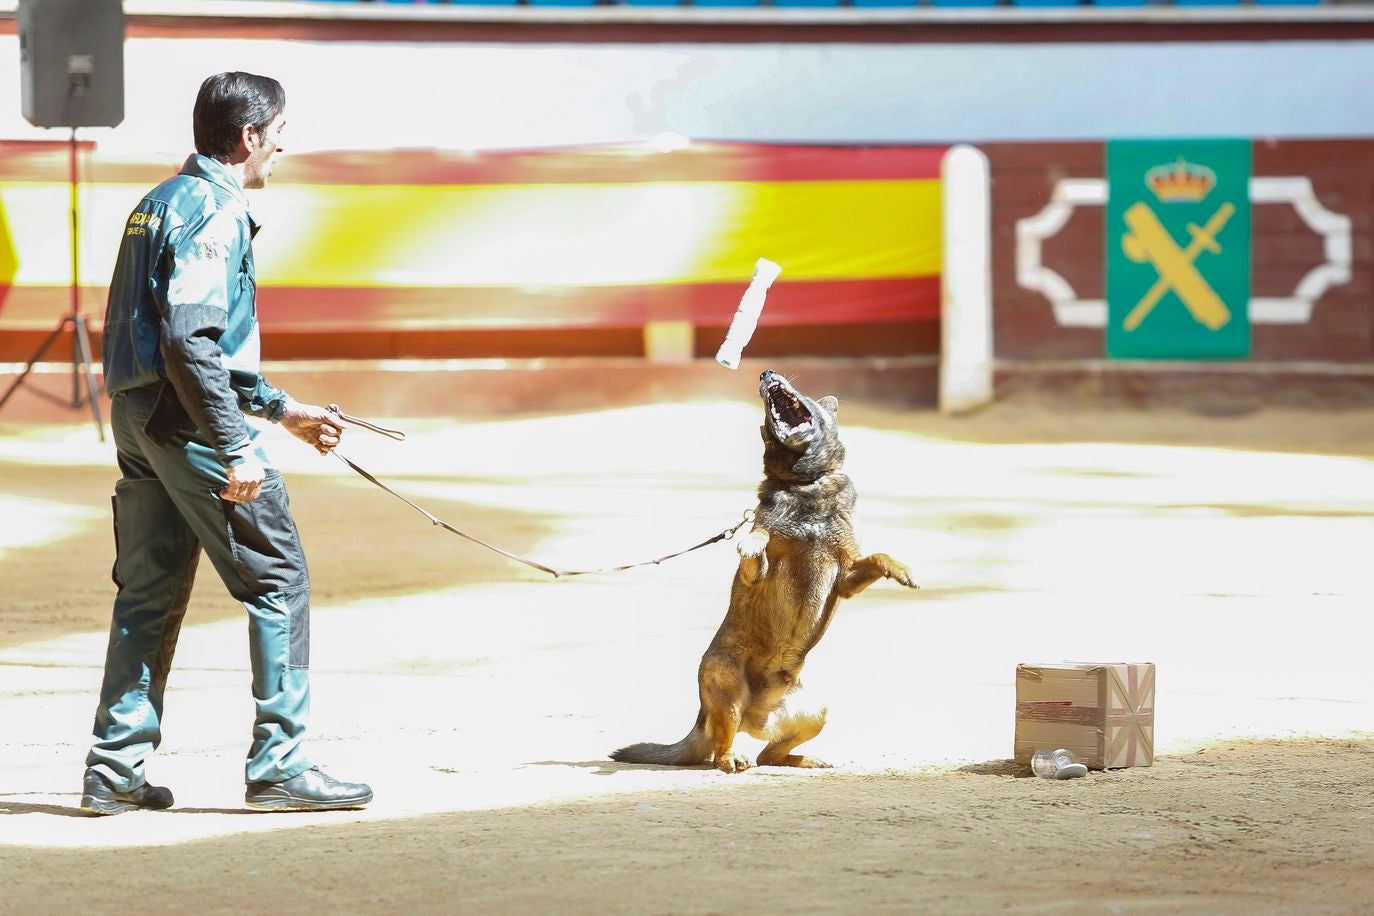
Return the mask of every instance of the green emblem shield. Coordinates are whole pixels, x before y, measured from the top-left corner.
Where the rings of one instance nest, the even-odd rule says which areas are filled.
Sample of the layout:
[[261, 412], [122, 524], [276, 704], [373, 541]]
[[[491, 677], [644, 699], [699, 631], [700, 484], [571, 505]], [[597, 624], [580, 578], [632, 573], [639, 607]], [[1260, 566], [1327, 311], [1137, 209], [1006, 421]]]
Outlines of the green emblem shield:
[[1251, 216], [1249, 196], [1251, 145], [1249, 140], [1111, 141], [1107, 144], [1108, 203], [1106, 209], [1106, 244], [1107, 356], [1117, 358], [1236, 358], [1250, 355], [1249, 315]]

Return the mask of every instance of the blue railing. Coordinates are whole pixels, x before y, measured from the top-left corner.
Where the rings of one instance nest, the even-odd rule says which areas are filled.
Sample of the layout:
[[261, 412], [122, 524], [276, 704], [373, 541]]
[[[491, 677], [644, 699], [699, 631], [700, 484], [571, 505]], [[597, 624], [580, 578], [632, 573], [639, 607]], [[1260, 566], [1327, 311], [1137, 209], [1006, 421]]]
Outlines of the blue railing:
[[822, 8], [846, 6], [864, 8], [901, 8], [923, 6], [950, 8], [983, 8], [1006, 6], [1027, 8], [1175, 6], [1179, 7], [1298, 6], [1326, 5], [1330, 0], [1168, 0], [1164, 2], [1157, 0], [613, 0], [609, 3], [604, 0], [311, 0], [315, 2], [366, 4], [514, 6], [519, 5], [575, 7], [587, 7], [601, 5], [647, 7], [703, 7], [708, 8], [751, 7]]

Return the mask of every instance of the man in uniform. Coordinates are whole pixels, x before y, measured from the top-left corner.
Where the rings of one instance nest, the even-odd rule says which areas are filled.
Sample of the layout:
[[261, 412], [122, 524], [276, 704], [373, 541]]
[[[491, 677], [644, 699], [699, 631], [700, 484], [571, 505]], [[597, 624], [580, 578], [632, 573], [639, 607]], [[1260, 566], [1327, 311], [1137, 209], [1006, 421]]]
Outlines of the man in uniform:
[[264, 187], [283, 144], [285, 94], [277, 80], [232, 71], [207, 78], [201, 87], [192, 114], [196, 147], [179, 172], [147, 194], [127, 220], [109, 294], [103, 349], [105, 382], [112, 399], [112, 425], [122, 477], [114, 490], [116, 595], [103, 683], [83, 785], [82, 809], [99, 815], [170, 807], [172, 793], [146, 782], [145, 759], [160, 743], [164, 687], [202, 548], [229, 591], [248, 611], [255, 722], [246, 764], [246, 804], [260, 809], [358, 808], [373, 799], [368, 785], [338, 781], [312, 765], [301, 746], [309, 704], [309, 578], [282, 478], [259, 446], [244, 413], [278, 423], [325, 455], [338, 444], [342, 421], [324, 408], [298, 403], [260, 375], [252, 239], [258, 230], [244, 190]]

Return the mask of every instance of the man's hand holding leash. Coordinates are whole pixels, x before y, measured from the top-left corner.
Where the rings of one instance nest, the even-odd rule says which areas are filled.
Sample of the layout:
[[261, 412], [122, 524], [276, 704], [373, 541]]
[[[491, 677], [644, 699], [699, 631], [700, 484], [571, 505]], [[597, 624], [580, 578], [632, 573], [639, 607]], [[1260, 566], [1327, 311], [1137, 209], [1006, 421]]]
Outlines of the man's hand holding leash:
[[342, 421], [337, 413], [320, 406], [302, 404], [293, 400], [289, 400], [280, 421], [281, 425], [293, 435], [315, 448], [322, 456], [326, 456], [339, 444], [342, 433]]

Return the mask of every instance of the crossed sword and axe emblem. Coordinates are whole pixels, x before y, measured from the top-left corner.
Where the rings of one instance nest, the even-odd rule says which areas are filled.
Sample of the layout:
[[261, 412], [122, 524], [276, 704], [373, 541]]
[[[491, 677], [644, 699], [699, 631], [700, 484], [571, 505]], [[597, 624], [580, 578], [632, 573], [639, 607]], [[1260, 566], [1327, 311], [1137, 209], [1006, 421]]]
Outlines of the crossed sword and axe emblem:
[[1193, 263], [1203, 250], [1218, 254], [1222, 251], [1216, 237], [1236, 210], [1232, 202], [1223, 203], [1204, 226], [1187, 225], [1192, 238], [1187, 247], [1180, 247], [1149, 206], [1143, 202], [1137, 202], [1126, 211], [1124, 218], [1130, 230], [1122, 239], [1123, 251], [1133, 262], [1153, 264], [1160, 276], [1126, 317], [1123, 325], [1126, 332], [1135, 330], [1168, 291], [1173, 291], [1197, 320], [1211, 330], [1218, 330], [1230, 321], [1231, 312]]

